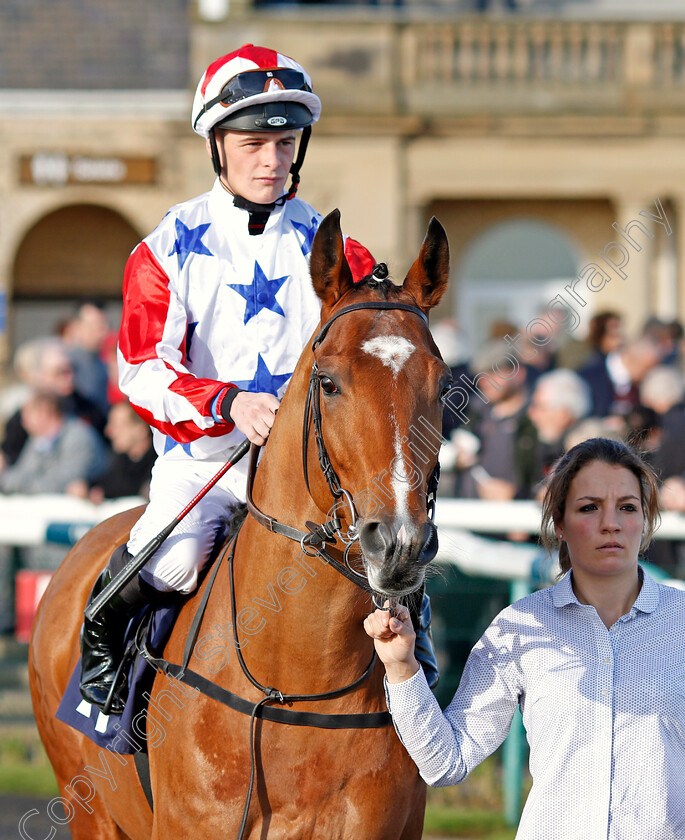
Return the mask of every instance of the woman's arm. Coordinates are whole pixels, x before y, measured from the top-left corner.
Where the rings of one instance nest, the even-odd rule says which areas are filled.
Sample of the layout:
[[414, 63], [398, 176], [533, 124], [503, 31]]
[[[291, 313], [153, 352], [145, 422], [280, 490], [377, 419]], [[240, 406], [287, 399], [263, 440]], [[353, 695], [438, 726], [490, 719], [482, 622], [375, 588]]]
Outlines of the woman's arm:
[[519, 701], [520, 688], [508, 654], [500, 645], [492, 645], [488, 635], [497, 632], [490, 626], [469, 657], [458, 690], [444, 714], [430, 690], [414, 656], [414, 634], [408, 612], [405, 608], [400, 608], [396, 617], [390, 617], [386, 610], [377, 610], [365, 620], [365, 629], [374, 640], [377, 653], [386, 668], [386, 697], [397, 733], [428, 784], [442, 786], [459, 783], [482, 761], [500, 745], [508, 733], [512, 718]]

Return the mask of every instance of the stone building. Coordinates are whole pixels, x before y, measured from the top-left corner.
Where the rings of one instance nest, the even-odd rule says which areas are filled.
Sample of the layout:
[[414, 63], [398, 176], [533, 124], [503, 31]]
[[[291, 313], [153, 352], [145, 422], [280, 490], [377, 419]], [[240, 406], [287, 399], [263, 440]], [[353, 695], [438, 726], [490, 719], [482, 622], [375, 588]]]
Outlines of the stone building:
[[506, 319], [522, 327], [534, 317], [566, 308], [567, 325], [583, 324], [592, 310], [617, 309], [634, 332], [649, 315], [685, 319], [685, 23], [678, 3], [550, 2], [434, 3], [252, 3], [242, 0], [5, 0], [0, 8], [0, 364], [6, 365], [15, 346], [29, 336], [49, 332], [79, 298], [106, 299], [116, 318], [124, 261], [135, 243], [155, 226], [170, 205], [210, 188], [213, 173], [202, 142], [190, 129], [189, 112], [195, 83], [210, 60], [246, 42], [261, 43], [297, 57], [310, 72], [325, 106], [304, 165], [301, 195], [323, 212], [340, 207], [345, 231], [363, 241], [400, 279], [417, 251], [430, 215], [436, 215], [447, 229], [452, 251], [452, 287], [438, 314], [458, 319], [470, 350], [481, 343], [494, 319]]

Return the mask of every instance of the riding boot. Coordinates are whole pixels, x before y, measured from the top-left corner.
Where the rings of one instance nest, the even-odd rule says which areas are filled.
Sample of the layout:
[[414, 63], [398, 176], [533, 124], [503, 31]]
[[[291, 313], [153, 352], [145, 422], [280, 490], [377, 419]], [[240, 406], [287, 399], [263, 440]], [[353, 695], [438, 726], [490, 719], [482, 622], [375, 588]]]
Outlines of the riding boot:
[[[83, 698], [106, 713], [120, 714], [124, 709], [124, 700], [112, 689], [124, 652], [124, 636], [130, 618], [150, 601], [150, 588], [136, 576], [122, 591], [111, 599], [91, 621], [85, 618], [81, 634], [81, 666], [80, 691]], [[89, 605], [132, 557], [124, 545], [116, 548], [108, 565], [96, 581], [88, 600]]]
[[432, 690], [437, 684], [440, 676], [437, 662], [433, 646], [431, 628], [431, 615], [430, 598], [422, 588], [417, 595], [421, 596], [420, 602], [417, 597], [413, 604], [410, 602], [409, 609], [416, 635], [415, 646], [415, 655], [425, 674], [429, 686]]

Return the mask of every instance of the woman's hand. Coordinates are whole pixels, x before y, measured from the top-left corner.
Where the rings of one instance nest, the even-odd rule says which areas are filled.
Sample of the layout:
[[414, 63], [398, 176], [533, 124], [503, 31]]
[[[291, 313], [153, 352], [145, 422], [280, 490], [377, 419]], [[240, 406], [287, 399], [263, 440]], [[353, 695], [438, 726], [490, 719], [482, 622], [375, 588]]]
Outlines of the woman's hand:
[[367, 617], [364, 622], [365, 631], [374, 641], [375, 648], [378, 656], [385, 665], [387, 678], [389, 683], [397, 683], [402, 682], [414, 675], [420, 667], [414, 655], [415, 633], [413, 629], [409, 612], [405, 607], [401, 606], [397, 608], [395, 616], [391, 616], [389, 610], [378, 609]]

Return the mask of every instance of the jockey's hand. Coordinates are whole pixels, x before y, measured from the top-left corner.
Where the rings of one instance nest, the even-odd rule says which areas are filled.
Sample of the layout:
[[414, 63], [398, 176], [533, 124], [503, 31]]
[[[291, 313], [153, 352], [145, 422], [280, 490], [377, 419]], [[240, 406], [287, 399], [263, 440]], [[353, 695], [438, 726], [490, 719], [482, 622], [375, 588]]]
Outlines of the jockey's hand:
[[[407, 607], [401, 606], [396, 609], [396, 615], [392, 617], [388, 610], [378, 609], [364, 620], [364, 628], [368, 635], [373, 638], [376, 651], [379, 658], [385, 665], [387, 678], [389, 683], [397, 683], [402, 682], [414, 675], [420, 668], [414, 654], [415, 634]], [[389, 605], [387, 601], [385, 606]]]
[[271, 394], [262, 392], [256, 393], [241, 391], [233, 400], [230, 411], [231, 417], [237, 429], [243, 433], [253, 443], [260, 446], [264, 444], [273, 425], [276, 413], [280, 403], [278, 399]]

